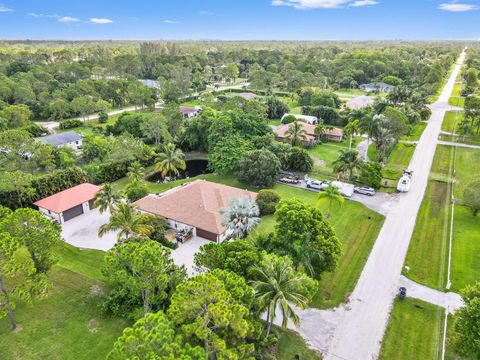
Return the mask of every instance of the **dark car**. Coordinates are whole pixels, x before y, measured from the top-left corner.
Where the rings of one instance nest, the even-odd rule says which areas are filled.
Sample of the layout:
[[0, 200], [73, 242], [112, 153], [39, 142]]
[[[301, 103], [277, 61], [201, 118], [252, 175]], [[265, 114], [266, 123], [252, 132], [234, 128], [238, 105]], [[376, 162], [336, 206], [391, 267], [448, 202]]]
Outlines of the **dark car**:
[[399, 292], [398, 296], [400, 299], [404, 299], [406, 298], [407, 290], [405, 287], [401, 287], [399, 288]]

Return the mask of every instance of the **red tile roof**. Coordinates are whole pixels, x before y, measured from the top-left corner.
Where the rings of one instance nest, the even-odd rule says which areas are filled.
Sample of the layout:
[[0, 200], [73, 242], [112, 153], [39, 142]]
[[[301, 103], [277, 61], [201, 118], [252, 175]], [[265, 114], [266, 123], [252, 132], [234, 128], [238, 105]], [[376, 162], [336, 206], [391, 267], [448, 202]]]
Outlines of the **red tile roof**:
[[[315, 140], [316, 136], [315, 135], [315, 129], [316, 125], [312, 125], [307, 123], [302, 122], [298, 122], [306, 132], [307, 138], [309, 140]], [[278, 138], [287, 138], [287, 132], [290, 127], [293, 123], [283, 124], [277, 127], [275, 132]], [[324, 135], [334, 137], [343, 138], [343, 130], [339, 128], [332, 128], [330, 129], [325, 129]]]
[[237, 197], [247, 196], [252, 199], [256, 199], [256, 193], [236, 188], [203, 180], [196, 180], [196, 181], [179, 186], [169, 190], [159, 195], [149, 195], [133, 203], [133, 206], [143, 211], [157, 215], [208, 231], [217, 234], [222, 234], [226, 229], [221, 225], [222, 217], [220, 214], [220, 209], [228, 207], [231, 199]]
[[90, 200], [94, 198], [96, 193], [101, 189], [101, 187], [88, 183], [83, 183], [50, 196], [40, 200], [34, 203], [36, 206], [52, 211], [56, 213], [60, 213]]

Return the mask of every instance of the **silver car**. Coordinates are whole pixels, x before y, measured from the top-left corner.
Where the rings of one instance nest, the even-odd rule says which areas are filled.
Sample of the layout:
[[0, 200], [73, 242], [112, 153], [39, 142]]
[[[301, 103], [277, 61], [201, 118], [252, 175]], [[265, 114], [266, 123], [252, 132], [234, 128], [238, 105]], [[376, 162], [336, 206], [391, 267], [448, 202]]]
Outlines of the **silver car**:
[[362, 186], [364, 187], [356, 187], [354, 188], [354, 192], [360, 194], [369, 196], [373, 196], [376, 194], [375, 189], [368, 187]]

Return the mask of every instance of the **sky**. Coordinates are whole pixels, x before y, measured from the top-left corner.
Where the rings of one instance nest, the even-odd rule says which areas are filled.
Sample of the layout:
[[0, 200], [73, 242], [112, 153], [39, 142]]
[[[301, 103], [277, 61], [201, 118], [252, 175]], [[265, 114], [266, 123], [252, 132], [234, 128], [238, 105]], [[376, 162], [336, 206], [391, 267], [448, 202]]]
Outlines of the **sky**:
[[0, 0], [0, 39], [41, 39], [84, 40], [88, 39], [139, 40], [152, 40], [156, 39], [177, 40], [215, 39], [220, 40], [380, 40], [403, 39], [407, 40], [466, 39], [480, 39], [480, 0], [156, 0], [117, 1], [107, 0]]

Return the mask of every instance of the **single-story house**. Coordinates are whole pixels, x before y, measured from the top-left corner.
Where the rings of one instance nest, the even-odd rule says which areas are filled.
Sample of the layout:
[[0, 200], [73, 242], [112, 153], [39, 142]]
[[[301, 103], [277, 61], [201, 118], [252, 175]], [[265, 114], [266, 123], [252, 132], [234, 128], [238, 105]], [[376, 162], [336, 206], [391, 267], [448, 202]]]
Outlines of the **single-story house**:
[[[303, 145], [306, 146], [312, 146], [316, 144], [320, 140], [320, 136], [315, 135], [315, 125], [299, 122], [305, 131], [307, 138]], [[339, 142], [343, 140], [343, 130], [339, 128], [330, 128], [332, 129], [325, 128], [325, 132], [321, 136], [323, 139], [328, 140], [335, 141]], [[289, 124], [283, 124], [276, 128], [275, 132], [276, 134], [276, 139], [279, 141], [287, 141], [287, 133], [292, 123]]]
[[160, 89], [161, 87], [161, 85], [159, 81], [147, 79], [139, 79], [138, 81], [149, 88], [153, 88]]
[[387, 84], [383, 82], [375, 82], [373, 83], [363, 84], [359, 86], [360, 89], [366, 92], [390, 92], [394, 87], [394, 86]]
[[55, 220], [59, 223], [62, 223], [90, 211], [93, 207], [94, 198], [97, 192], [101, 190], [101, 187], [88, 183], [83, 183], [40, 200], [33, 204], [38, 207], [39, 211]]
[[200, 106], [196, 106], [193, 108], [182, 106], [180, 106], [179, 109], [182, 114], [184, 118], [191, 118], [197, 116], [201, 111], [202, 110]]
[[256, 193], [221, 184], [211, 182], [204, 180], [197, 180], [190, 183], [186, 183], [162, 193], [149, 195], [133, 203], [134, 207], [142, 212], [164, 217], [167, 221], [170, 228], [177, 230], [193, 230], [193, 235], [219, 243], [226, 239], [228, 235], [226, 228], [222, 224], [222, 217], [220, 213], [220, 209], [229, 207], [230, 200], [236, 197], [248, 197], [255, 201]]
[[374, 101], [372, 98], [364, 95], [360, 96], [358, 96], [351, 99], [346, 102], [346, 107], [353, 110], [357, 110], [365, 108], [373, 105]]
[[37, 138], [34, 140], [45, 144], [49, 144], [55, 147], [66, 146], [71, 148], [76, 151], [78, 151], [82, 148], [83, 136], [75, 131], [69, 131], [65, 132], [56, 133], [51, 135]]
[[288, 116], [293, 116], [298, 120], [308, 124], [314, 125], [318, 123], [318, 118], [314, 116], [305, 115], [297, 114], [293, 114], [287, 113], [282, 116], [281, 120], [283, 123], [284, 118], [285, 118]]
[[241, 93], [232, 93], [227, 97], [240, 97], [246, 100], [250, 100], [254, 99], [258, 97], [259, 96], [253, 93], [247, 92], [243, 92]]

